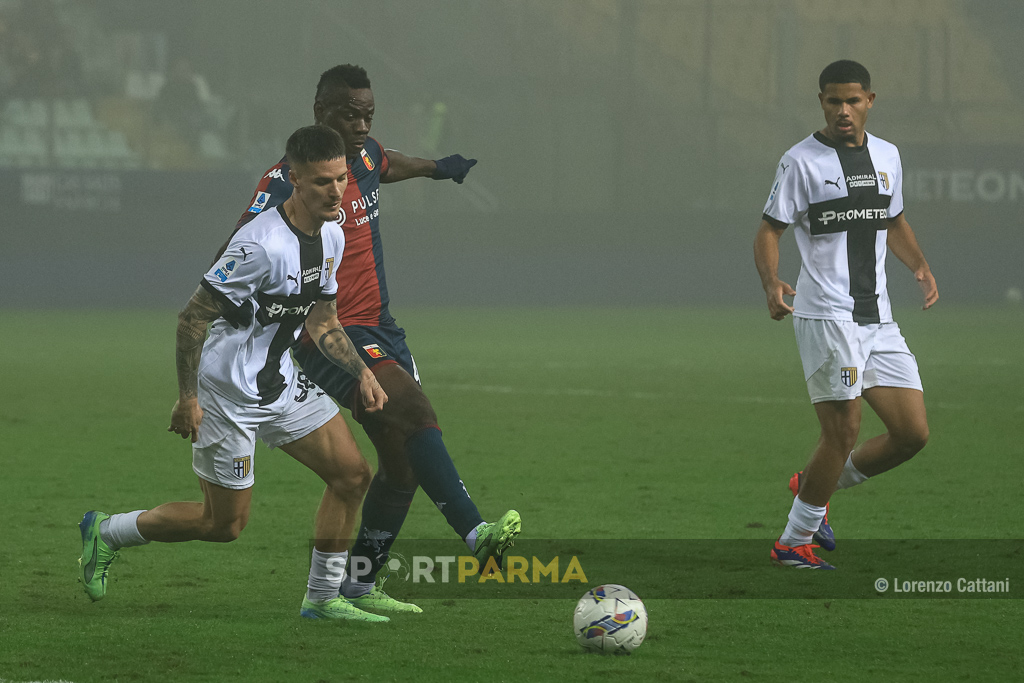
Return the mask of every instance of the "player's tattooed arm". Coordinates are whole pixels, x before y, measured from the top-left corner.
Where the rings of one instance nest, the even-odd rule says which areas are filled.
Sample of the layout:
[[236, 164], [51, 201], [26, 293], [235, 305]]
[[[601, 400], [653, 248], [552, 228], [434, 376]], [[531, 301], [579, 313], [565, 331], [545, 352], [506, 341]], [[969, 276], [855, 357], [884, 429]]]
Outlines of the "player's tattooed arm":
[[315, 304], [306, 322], [307, 329], [321, 351], [330, 361], [350, 374], [357, 378], [368, 369], [338, 321], [336, 300], [321, 300]]
[[338, 321], [336, 299], [316, 302], [305, 323], [307, 329], [321, 351], [330, 361], [359, 380], [359, 388], [365, 411], [370, 412], [380, 410], [388, 399], [373, 373], [359, 356], [352, 342]]
[[179, 314], [176, 338], [176, 364], [179, 388], [179, 398], [174, 405], [168, 431], [179, 435], [183, 438], [190, 438], [193, 444], [198, 440], [198, 431], [204, 414], [198, 402], [198, 373], [201, 354], [207, 331], [207, 325], [222, 315], [222, 304], [216, 301], [207, 290], [200, 286]]
[[193, 399], [198, 397], [198, 373], [202, 348], [206, 338], [208, 325], [223, 314], [222, 305], [204, 288], [200, 285], [179, 314], [176, 337], [176, 364], [180, 399]]

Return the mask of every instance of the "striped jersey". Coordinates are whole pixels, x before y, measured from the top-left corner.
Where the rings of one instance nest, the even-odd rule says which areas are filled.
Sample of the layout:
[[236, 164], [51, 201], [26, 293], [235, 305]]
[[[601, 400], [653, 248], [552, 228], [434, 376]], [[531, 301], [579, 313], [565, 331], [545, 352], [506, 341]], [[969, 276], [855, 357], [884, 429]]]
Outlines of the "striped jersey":
[[801, 263], [794, 302], [794, 315], [803, 318], [858, 322], [863, 324], [893, 321], [886, 285], [887, 221], [903, 212], [902, 169], [899, 151], [895, 145], [866, 133], [864, 144], [858, 147], [840, 146], [816, 131], [784, 153], [778, 166], [774, 183], [763, 213], [764, 217], [794, 227]]
[[[340, 220], [346, 239], [344, 259], [346, 267], [336, 273], [338, 288], [337, 303], [340, 323], [345, 326], [352, 325], [379, 326], [393, 324], [394, 320], [388, 309], [389, 300], [384, 269], [383, 251], [379, 230], [379, 211], [380, 177], [389, 167], [388, 159], [382, 147], [375, 139], [367, 137], [360, 154], [347, 157], [349, 169], [348, 184], [343, 197], [342, 212]], [[291, 195], [292, 186], [288, 178], [289, 164], [283, 159], [265, 173], [258, 185], [249, 206], [239, 219], [236, 230], [250, 221], [255, 216], [282, 203]]]
[[228, 312], [213, 324], [203, 348], [199, 373], [206, 387], [241, 405], [267, 405], [275, 402], [292, 380], [295, 368], [288, 350], [298, 338], [308, 314], [318, 299], [331, 300], [338, 294], [335, 276], [340, 267], [345, 245], [345, 235], [336, 223], [325, 222], [318, 236], [309, 236], [290, 224], [282, 205], [258, 215], [234, 234], [223, 254], [204, 276], [201, 284]]

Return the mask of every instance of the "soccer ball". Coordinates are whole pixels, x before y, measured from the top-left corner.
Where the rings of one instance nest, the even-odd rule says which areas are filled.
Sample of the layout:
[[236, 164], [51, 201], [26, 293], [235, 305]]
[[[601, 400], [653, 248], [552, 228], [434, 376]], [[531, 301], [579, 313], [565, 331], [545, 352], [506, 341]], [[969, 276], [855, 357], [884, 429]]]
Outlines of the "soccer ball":
[[640, 598], [626, 587], [614, 584], [606, 584], [589, 590], [578, 602], [574, 614], [574, 630], [578, 641], [587, 650], [611, 653], [630, 653], [642, 644], [646, 634], [648, 622], [646, 609]]

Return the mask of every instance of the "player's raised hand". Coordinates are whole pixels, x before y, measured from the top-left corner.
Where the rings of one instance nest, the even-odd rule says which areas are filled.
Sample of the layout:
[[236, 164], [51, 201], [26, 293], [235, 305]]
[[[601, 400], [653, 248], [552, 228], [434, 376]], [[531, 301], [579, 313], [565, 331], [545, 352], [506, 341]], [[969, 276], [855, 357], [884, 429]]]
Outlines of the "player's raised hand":
[[179, 434], [183, 439], [191, 437], [191, 442], [195, 443], [198, 438], [198, 429], [204, 414], [196, 398], [183, 400], [180, 399], [176, 402], [172, 411], [171, 423], [167, 431]]
[[388, 397], [371, 371], [367, 370], [360, 376], [359, 388], [365, 410], [367, 413], [380, 411], [388, 401]]
[[462, 184], [470, 169], [477, 164], [477, 159], [467, 159], [458, 154], [456, 154], [436, 160], [435, 159], [436, 169], [431, 177], [436, 180], [451, 179], [457, 183]]
[[774, 283], [766, 288], [767, 302], [771, 318], [775, 320], [781, 321], [788, 315], [793, 313], [794, 309], [784, 301], [783, 296], [795, 296], [795, 290], [788, 284], [780, 280], [775, 280]]

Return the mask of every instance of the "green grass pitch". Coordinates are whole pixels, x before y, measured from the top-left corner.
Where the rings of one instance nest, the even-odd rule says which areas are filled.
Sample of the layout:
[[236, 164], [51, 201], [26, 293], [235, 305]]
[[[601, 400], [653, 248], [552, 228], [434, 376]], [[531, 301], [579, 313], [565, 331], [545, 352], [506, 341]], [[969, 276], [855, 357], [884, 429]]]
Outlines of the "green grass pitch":
[[[78, 522], [85, 510], [126, 511], [199, 496], [187, 444], [164, 431], [176, 392], [173, 366], [174, 312], [40, 312], [5, 311], [0, 329], [0, 492], [4, 521], [0, 571], [0, 681], [556, 681], [1010, 680], [1020, 676], [1023, 602], [1018, 599], [672, 599], [642, 594], [651, 615], [647, 642], [629, 658], [586, 655], [570, 632], [574, 599], [425, 599], [423, 615], [397, 615], [390, 624], [365, 626], [308, 622], [297, 616], [306, 578], [312, 516], [323, 487], [313, 475], [278, 451], [258, 447], [252, 520], [239, 541], [224, 546], [195, 543], [127, 549], [113, 568], [108, 598], [92, 605], [77, 585]], [[760, 544], [755, 562], [737, 556], [745, 571], [779, 581], [767, 555], [788, 511], [787, 476], [804, 464], [818, 433], [803, 384], [790, 321], [775, 324], [762, 310], [509, 310], [445, 309], [404, 311], [400, 316], [459, 471], [486, 518], [515, 506], [524, 516], [523, 539], [744, 539]], [[1024, 309], [943, 308], [903, 311], [896, 316], [921, 365], [933, 438], [924, 452], [905, 466], [834, 498], [832, 518], [841, 545], [845, 539], [961, 539], [956, 549], [970, 548], [969, 539], [1024, 539], [1021, 490], [1024, 413]], [[420, 492], [405, 525], [405, 539], [452, 538], [442, 517]], [[671, 582], [687, 583], [685, 544], [675, 540], [672, 552], [683, 554]], [[880, 422], [866, 408], [862, 440], [881, 431]], [[374, 453], [357, 427], [356, 436], [371, 463]], [[627, 571], [606, 580], [632, 585]], [[1022, 597], [1024, 582], [1009, 597]]]

